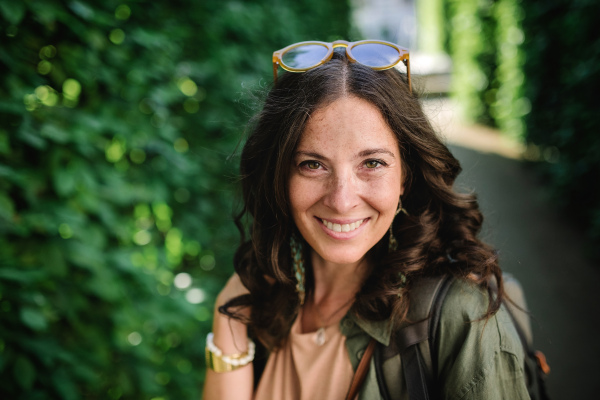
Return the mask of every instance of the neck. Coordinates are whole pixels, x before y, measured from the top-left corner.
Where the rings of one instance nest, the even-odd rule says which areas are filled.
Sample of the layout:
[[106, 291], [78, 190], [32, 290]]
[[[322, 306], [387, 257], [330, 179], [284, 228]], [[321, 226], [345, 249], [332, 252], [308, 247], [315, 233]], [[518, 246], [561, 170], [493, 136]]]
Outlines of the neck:
[[333, 303], [332, 305], [339, 304], [347, 301], [355, 295], [360, 289], [368, 271], [368, 262], [366, 257], [354, 263], [346, 264], [341, 264], [333, 263], [322, 258], [317, 253], [313, 251], [311, 257], [314, 280], [314, 287], [313, 300], [315, 304], [319, 305], [323, 303]]
[[356, 294], [360, 289], [368, 271], [369, 264], [366, 257], [354, 263], [348, 264], [339, 264], [330, 262], [320, 257], [314, 250], [311, 255], [311, 261], [314, 279], [314, 291], [304, 304], [301, 322], [303, 332], [319, 331], [316, 340], [317, 345], [322, 345], [326, 339], [323, 331], [325, 327], [339, 322], [350, 307]]

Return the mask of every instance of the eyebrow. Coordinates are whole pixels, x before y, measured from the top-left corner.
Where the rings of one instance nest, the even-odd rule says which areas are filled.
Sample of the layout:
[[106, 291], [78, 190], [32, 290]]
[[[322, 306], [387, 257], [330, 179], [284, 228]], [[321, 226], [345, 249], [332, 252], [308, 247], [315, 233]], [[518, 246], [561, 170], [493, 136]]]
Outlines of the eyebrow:
[[329, 159], [328, 158], [318, 153], [313, 152], [301, 151], [296, 151], [294, 155], [296, 157], [300, 156], [304, 156], [312, 158], [323, 161], [327, 161]]
[[376, 148], [374, 149], [369, 149], [361, 151], [358, 155], [360, 157], [364, 157], [376, 154], [386, 154], [392, 157], [393, 158], [395, 158], [395, 155], [390, 151], [386, 149], [382, 148]]
[[[386, 149], [382, 148], [376, 148], [372, 149], [367, 149], [362, 151], [357, 154], [357, 158], [365, 157], [370, 156], [376, 154], [386, 154], [394, 158], [396, 157], [392, 152]], [[295, 156], [296, 157], [301, 155], [319, 160], [326, 161], [328, 160], [328, 158], [318, 153], [306, 151], [296, 151]]]

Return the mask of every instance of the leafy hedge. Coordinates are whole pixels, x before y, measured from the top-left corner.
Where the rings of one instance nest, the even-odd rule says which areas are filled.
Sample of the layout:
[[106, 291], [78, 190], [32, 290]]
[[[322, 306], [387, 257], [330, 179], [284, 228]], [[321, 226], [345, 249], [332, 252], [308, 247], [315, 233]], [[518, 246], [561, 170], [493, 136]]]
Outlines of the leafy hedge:
[[301, 0], [287, 4], [276, 1], [115, 1], [1, 0], [0, 5], [0, 60], [4, 72], [0, 77], [0, 379], [0, 397], [15, 399], [199, 399], [204, 369], [204, 338], [211, 325], [212, 299], [232, 270], [231, 261], [238, 238], [231, 216], [234, 210], [236, 161], [229, 158], [241, 136], [254, 100], [247, 93], [272, 81], [270, 52], [298, 40], [340, 38], [348, 35], [348, 6], [345, 1]]
[[541, 2], [532, 0], [445, 0], [447, 23], [447, 48], [454, 60], [453, 94], [460, 103], [467, 119], [497, 127], [506, 134], [529, 144], [527, 158], [535, 161], [559, 205], [589, 231], [591, 256], [600, 258], [600, 135], [600, 120], [597, 116], [600, 101], [595, 89], [600, 86], [600, 37], [596, 31], [597, 17], [600, 13], [600, 3], [593, 0], [553, 0]]
[[540, 2], [530, 0], [522, 4], [526, 17], [522, 20], [526, 39], [523, 45], [523, 52], [528, 57], [524, 66], [525, 82], [525, 93], [531, 104], [531, 112], [523, 119], [527, 129], [526, 141], [537, 146], [536, 150], [546, 162], [539, 164], [539, 169], [549, 184], [555, 199], [569, 217], [582, 223], [588, 230], [590, 238], [589, 253], [600, 260], [600, 133], [600, 97], [597, 92], [600, 87], [600, 36], [598, 32], [598, 16], [600, 12], [600, 3], [593, 0], [581, 0], [577, 1], [559, 0]]
[[453, 59], [453, 68], [452, 93], [461, 106], [463, 117], [470, 120], [493, 125], [494, 121], [490, 114], [490, 106], [495, 99], [493, 94], [497, 88], [494, 78], [494, 72], [497, 66], [496, 57], [497, 44], [494, 38], [496, 23], [494, 16], [494, 2], [487, 0], [446, 0], [445, 6], [447, 15], [448, 27], [448, 39], [447, 48]]

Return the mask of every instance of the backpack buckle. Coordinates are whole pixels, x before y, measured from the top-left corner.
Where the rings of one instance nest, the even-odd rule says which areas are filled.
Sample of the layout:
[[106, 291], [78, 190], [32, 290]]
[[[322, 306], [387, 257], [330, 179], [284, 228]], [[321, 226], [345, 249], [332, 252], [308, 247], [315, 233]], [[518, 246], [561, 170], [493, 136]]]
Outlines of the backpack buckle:
[[537, 361], [537, 363], [540, 368], [545, 375], [549, 374], [551, 369], [550, 368], [549, 364], [547, 363], [545, 355], [540, 351], [535, 351], [534, 355]]

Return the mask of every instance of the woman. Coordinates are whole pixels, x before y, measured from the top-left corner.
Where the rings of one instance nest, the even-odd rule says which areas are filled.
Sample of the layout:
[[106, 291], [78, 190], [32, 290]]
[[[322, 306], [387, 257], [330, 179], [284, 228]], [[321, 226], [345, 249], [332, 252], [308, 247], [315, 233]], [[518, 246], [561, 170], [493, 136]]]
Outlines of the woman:
[[[408, 51], [390, 43], [366, 41], [351, 44], [340, 41], [332, 44], [300, 43], [274, 53], [275, 84], [268, 96], [242, 152], [241, 163], [244, 209], [238, 220], [239, 227], [245, 216], [250, 223], [250, 238], [243, 241], [235, 256], [236, 273], [218, 296], [212, 335], [207, 342], [208, 368], [204, 392], [204, 399], [346, 399], [358, 364], [369, 341], [388, 345], [411, 309], [411, 293], [423, 277], [448, 274], [458, 277], [451, 286], [441, 311], [435, 390], [441, 398], [481, 399], [528, 398], [522, 371], [523, 353], [517, 334], [500, 305], [503, 294], [502, 277], [494, 251], [476, 237], [483, 221], [474, 196], [454, 193], [452, 186], [461, 166], [435, 134], [410, 86], [410, 76], [390, 67], [402, 61], [408, 66]], [[381, 399], [374, 371], [367, 372], [358, 399]], [[399, 379], [390, 390], [393, 398], [408, 398], [406, 383]], [[497, 281], [497, 296], [485, 290], [492, 277]], [[290, 71], [277, 80], [277, 65]], [[261, 356], [248, 336], [267, 351]]]

